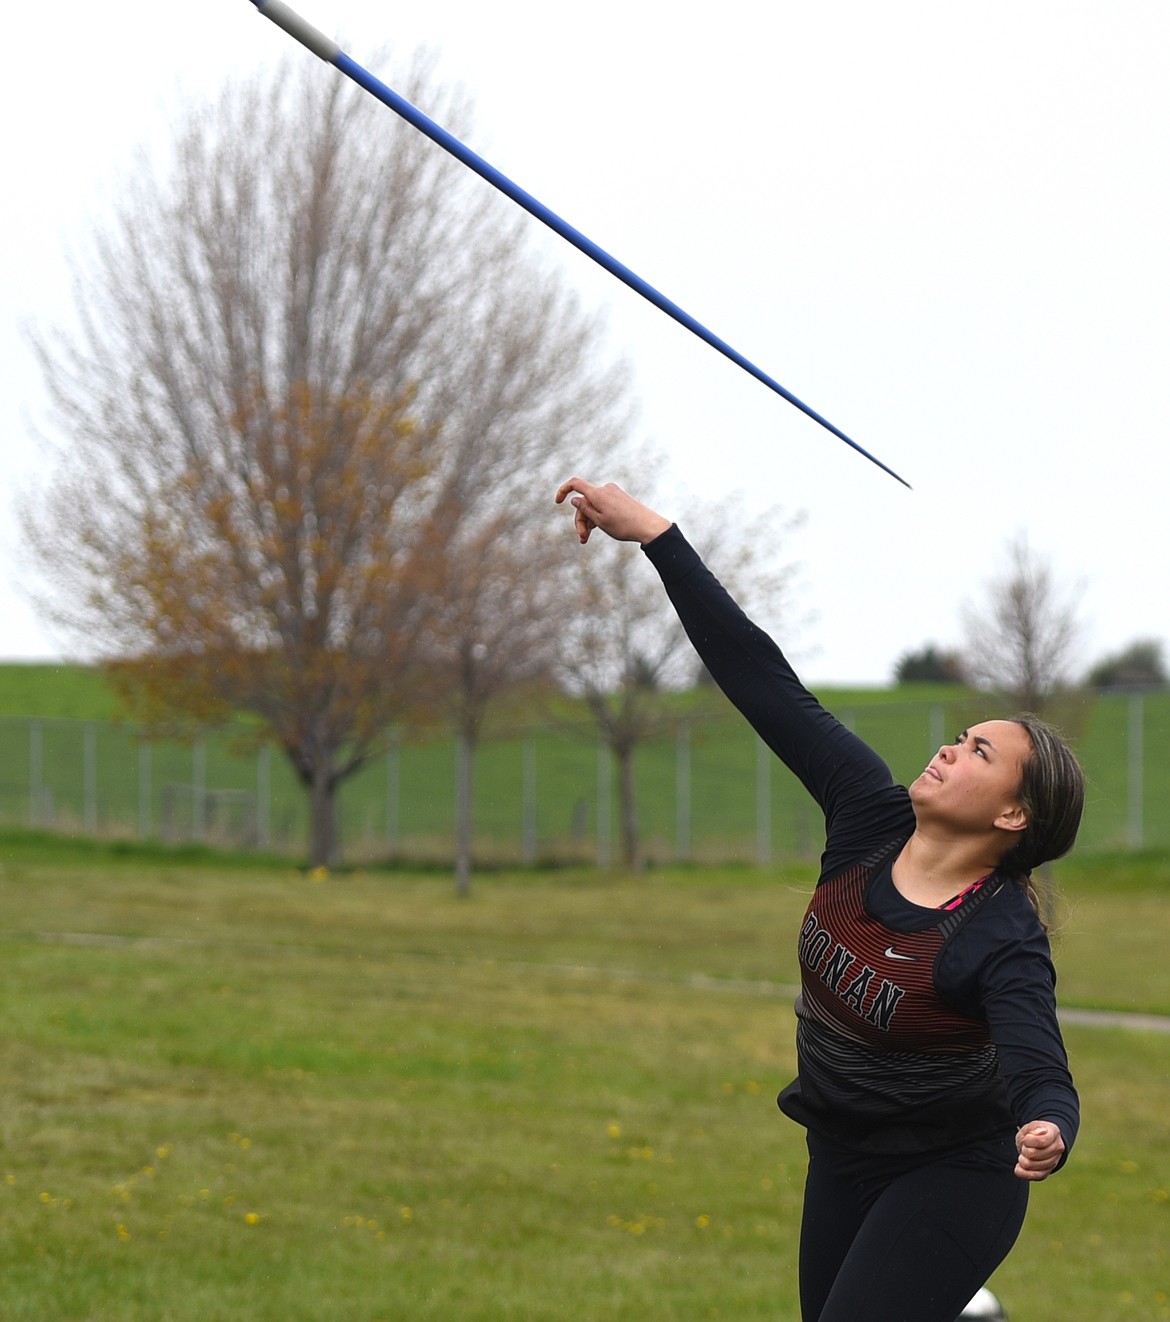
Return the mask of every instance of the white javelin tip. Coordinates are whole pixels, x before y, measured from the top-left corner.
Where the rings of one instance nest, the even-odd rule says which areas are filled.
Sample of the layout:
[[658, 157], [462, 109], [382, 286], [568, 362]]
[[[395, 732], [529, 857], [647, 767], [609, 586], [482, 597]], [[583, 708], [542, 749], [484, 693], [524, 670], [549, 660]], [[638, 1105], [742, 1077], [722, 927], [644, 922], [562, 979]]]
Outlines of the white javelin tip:
[[281, 0], [255, 0], [260, 13], [274, 22], [324, 61], [333, 64], [341, 51], [340, 46], [311, 25]]

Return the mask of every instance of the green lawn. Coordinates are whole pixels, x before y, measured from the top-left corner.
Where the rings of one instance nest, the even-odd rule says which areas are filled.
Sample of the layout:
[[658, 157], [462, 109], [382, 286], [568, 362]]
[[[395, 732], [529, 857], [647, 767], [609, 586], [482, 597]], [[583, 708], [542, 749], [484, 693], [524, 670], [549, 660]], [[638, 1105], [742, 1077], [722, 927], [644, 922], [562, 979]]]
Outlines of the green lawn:
[[[365, 875], [317, 879], [289, 869], [167, 865], [146, 857], [57, 857], [10, 837], [0, 851], [3, 954], [0, 1189], [0, 1318], [108, 1322], [430, 1319], [796, 1319], [794, 1259], [802, 1167], [801, 1132], [776, 1112], [773, 1095], [791, 1074], [793, 936], [812, 875], [753, 870], [661, 872], [638, 880], [596, 872], [492, 876], [460, 903], [445, 877]], [[1016, 1322], [1099, 1322], [1169, 1317], [1170, 1165], [1164, 1138], [1170, 1035], [1072, 1027], [1067, 1034], [1086, 1108], [1083, 1138], [1067, 1170], [1035, 1191], [1024, 1238], [993, 1284]], [[1062, 872], [1065, 904], [1057, 955], [1067, 1003], [1170, 1012], [1164, 859]]]

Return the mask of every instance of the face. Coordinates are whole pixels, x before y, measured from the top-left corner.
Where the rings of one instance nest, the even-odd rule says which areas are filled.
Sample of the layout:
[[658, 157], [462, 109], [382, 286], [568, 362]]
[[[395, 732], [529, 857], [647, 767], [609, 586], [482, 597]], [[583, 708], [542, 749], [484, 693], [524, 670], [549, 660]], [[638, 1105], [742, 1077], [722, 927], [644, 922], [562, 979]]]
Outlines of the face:
[[954, 828], [975, 832], [992, 830], [1018, 831], [1026, 825], [1026, 818], [1017, 796], [1023, 764], [1031, 754], [1031, 740], [1026, 730], [1016, 722], [997, 720], [974, 725], [960, 735], [953, 744], [944, 745], [910, 787], [910, 797], [919, 821], [932, 820]]

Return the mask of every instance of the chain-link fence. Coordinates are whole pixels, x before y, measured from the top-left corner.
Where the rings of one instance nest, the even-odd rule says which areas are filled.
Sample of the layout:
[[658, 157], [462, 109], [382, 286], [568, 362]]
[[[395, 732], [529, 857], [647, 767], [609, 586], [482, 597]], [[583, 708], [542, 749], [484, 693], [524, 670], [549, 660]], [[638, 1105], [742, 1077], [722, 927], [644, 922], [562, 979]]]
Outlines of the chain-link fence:
[[[307, 797], [284, 758], [272, 746], [257, 746], [239, 732], [210, 731], [191, 742], [145, 739], [131, 726], [59, 719], [0, 719], [0, 823], [94, 836], [213, 844], [302, 855], [307, 833]], [[819, 814], [802, 789], [734, 713], [681, 717], [635, 754], [639, 831], [647, 857], [655, 861], [750, 862], [816, 855], [820, 842]], [[532, 727], [487, 740], [475, 750], [475, 853], [483, 863], [616, 862], [620, 815], [612, 758], [589, 727]], [[1070, 724], [1088, 775], [1089, 796], [1080, 849], [1170, 848], [1170, 693], [1105, 693], [1080, 703]], [[405, 728], [391, 732], [384, 752], [341, 786], [338, 803], [346, 858], [446, 861], [454, 849], [457, 760], [466, 754], [453, 738]], [[859, 702], [836, 707], [843, 719], [882, 754], [901, 781], [916, 776], [937, 745], [980, 716], [968, 697], [949, 702]]]

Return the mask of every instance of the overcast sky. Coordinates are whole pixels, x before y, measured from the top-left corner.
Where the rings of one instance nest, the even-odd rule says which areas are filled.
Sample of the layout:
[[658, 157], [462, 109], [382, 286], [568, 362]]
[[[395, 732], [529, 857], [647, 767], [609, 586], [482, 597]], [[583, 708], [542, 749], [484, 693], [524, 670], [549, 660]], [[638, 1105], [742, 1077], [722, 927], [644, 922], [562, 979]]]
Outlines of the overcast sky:
[[[1163, 0], [979, 3], [754, 0], [692, 11], [629, 0], [560, 8], [529, 0], [381, 5], [368, 0], [303, 0], [295, 8], [393, 86], [395, 57], [426, 43], [440, 53], [439, 74], [466, 87], [476, 104], [474, 148], [904, 476], [907, 491], [554, 237], [568, 280], [608, 313], [611, 347], [633, 363], [645, 434], [669, 454], [671, 478], [700, 497], [743, 491], [752, 509], [805, 510], [808, 523], [777, 552], [802, 564], [802, 608], [817, 615], [796, 640], [810, 681], [884, 683], [906, 648], [961, 643], [963, 602], [980, 603], [1012, 537], [1022, 531], [1070, 589], [1081, 584], [1085, 663], [1143, 636], [1170, 642], [1170, 79], [1170, 6]], [[3, 387], [0, 659], [67, 656], [27, 605], [13, 509], [46, 465], [30, 424], [44, 412], [35, 364], [19, 327], [68, 322], [70, 305], [66, 253], [100, 217], [139, 143], [165, 143], [176, 108], [190, 97], [213, 97], [226, 77], [289, 57], [314, 60], [244, 0], [210, 0], [183, 8], [131, 0], [20, 6], [8, 16], [0, 286]]]

